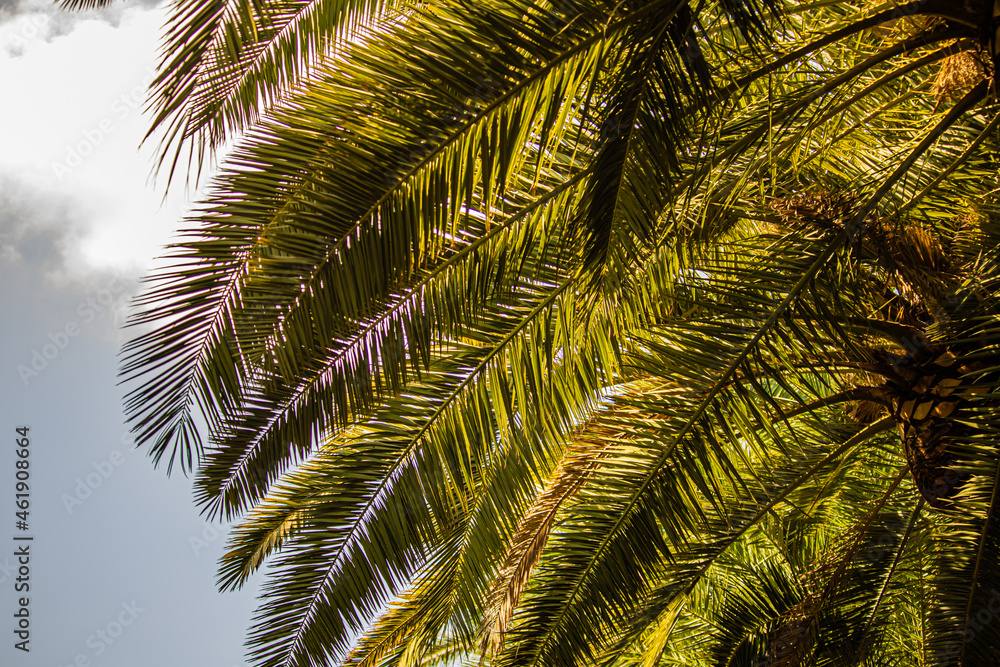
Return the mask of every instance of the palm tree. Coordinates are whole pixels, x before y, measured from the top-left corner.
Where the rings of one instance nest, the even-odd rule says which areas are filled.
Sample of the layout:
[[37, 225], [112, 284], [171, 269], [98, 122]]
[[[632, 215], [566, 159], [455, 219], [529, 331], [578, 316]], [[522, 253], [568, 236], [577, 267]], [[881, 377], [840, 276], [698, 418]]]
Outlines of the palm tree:
[[391, 3], [270, 2], [177, 4], [153, 97], [167, 165], [199, 164], [226, 140], [241, 136], [209, 195], [142, 300], [123, 366], [130, 423], [153, 457], [196, 472], [196, 501], [208, 516], [239, 520], [220, 568], [220, 587], [238, 588], [267, 561], [270, 566], [248, 645], [260, 665], [574, 665], [994, 664], [1000, 657], [1000, 547], [997, 512], [998, 240], [993, 4], [922, 1], [900, 4], [656, 0]]

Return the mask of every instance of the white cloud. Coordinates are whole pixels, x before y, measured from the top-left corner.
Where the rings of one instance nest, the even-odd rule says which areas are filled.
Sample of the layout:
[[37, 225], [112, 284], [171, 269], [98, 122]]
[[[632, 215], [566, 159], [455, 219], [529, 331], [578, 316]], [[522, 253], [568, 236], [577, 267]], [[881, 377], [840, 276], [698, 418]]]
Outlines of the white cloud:
[[[84, 214], [77, 251], [90, 266], [114, 267], [138, 273], [148, 268], [190, 204], [180, 191], [163, 200], [163, 187], [149, 183], [155, 145], [139, 146], [151, 120], [142, 111], [147, 85], [155, 70], [160, 29], [166, 17], [165, 9], [123, 9], [118, 28], [105, 20], [88, 19], [76, 22], [72, 31], [49, 40], [45, 29], [26, 41], [18, 54], [0, 51], [0, 79], [7, 90], [0, 109], [0, 171], [15, 174], [20, 181], [54, 196], [78, 202]], [[14, 31], [24, 30], [39, 14], [28, 14], [0, 25], [0, 44]]]

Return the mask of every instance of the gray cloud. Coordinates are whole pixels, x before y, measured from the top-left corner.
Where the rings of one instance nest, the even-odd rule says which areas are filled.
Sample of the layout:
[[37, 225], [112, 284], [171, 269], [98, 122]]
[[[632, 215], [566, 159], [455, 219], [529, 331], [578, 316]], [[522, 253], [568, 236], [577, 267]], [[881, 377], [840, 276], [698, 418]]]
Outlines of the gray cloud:
[[3, 260], [0, 270], [5, 273], [16, 265], [18, 270], [43, 275], [59, 268], [64, 263], [66, 251], [65, 245], [73, 229], [72, 213], [66, 202], [50, 198], [45, 198], [25, 185], [7, 176], [0, 175], [0, 256]]
[[0, 25], [26, 16], [29, 20], [11, 37], [5, 46], [8, 51], [16, 55], [22, 51], [24, 42], [39, 35], [48, 40], [70, 33], [80, 21], [89, 20], [103, 21], [113, 26], [118, 26], [125, 11], [132, 8], [150, 9], [160, 4], [163, 0], [117, 0], [105, 7], [79, 11], [70, 11], [63, 9], [59, 3], [51, 0], [0, 0]]
[[64, 277], [69, 259], [69, 249], [77, 239], [82, 222], [78, 217], [79, 213], [67, 199], [41, 193], [9, 176], [0, 174], [0, 279], [9, 278], [14, 273], [34, 284], [39, 281], [50, 282]]
[[34, 326], [5, 327], [0, 330], [0, 347], [15, 355], [45, 342], [48, 333], [64, 331], [67, 325], [74, 323], [103, 338], [117, 341], [121, 337], [118, 328], [125, 318], [129, 297], [135, 292], [135, 280], [104, 269], [89, 267], [77, 250], [91, 214], [80, 202], [68, 197], [44, 193], [0, 172], [0, 308], [6, 313]]

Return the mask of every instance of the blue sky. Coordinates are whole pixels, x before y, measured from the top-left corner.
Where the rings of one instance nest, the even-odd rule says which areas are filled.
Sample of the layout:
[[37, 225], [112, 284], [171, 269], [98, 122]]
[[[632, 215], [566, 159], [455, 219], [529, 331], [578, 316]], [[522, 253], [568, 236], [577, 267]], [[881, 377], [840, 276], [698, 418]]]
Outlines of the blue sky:
[[[173, 667], [177, 665], [232, 667], [244, 664], [242, 644], [255, 604], [255, 588], [221, 595], [214, 586], [215, 568], [225, 542], [225, 530], [205, 524], [191, 502], [189, 479], [154, 469], [142, 451], [135, 450], [123, 425], [120, 388], [116, 386], [116, 356], [126, 334], [120, 329], [129, 300], [189, 204], [179, 189], [163, 201], [162, 185], [149, 184], [151, 150], [137, 150], [148, 121], [141, 112], [145, 84], [152, 72], [163, 11], [148, 5], [121, 4], [113, 9], [67, 16], [41, 0], [0, 0], [0, 162], [0, 434], [8, 446], [0, 448], [0, 581], [2, 611], [0, 665], [11, 666]], [[30, 426], [31, 446], [31, 651], [27, 655], [14, 649], [14, 559], [14, 428]]]

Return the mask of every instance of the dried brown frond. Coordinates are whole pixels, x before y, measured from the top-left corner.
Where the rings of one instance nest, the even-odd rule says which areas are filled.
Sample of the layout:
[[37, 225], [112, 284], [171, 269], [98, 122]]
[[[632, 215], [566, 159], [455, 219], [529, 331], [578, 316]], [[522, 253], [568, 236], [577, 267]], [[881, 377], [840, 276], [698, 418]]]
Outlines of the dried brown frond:
[[950, 262], [937, 235], [921, 227], [913, 226], [907, 229], [906, 240], [909, 250], [908, 257], [917, 259], [920, 266], [935, 271], [945, 271], [949, 269]]
[[766, 667], [797, 667], [804, 664], [814, 647], [818, 632], [818, 614], [822, 606], [822, 599], [817, 596], [810, 596], [788, 612], [771, 641], [766, 656]]
[[842, 228], [854, 207], [854, 200], [844, 194], [821, 190], [799, 193], [788, 196], [772, 198], [768, 203], [769, 208], [776, 213], [787, 228], [804, 228], [808, 227], [829, 230]]
[[949, 270], [950, 262], [938, 235], [933, 231], [912, 223], [902, 225], [880, 220], [879, 224], [870, 225], [867, 235], [871, 242], [882, 248], [875, 247], [871, 248], [872, 253], [878, 255], [880, 250], [885, 249], [898, 265], [925, 272], [940, 272]]
[[[862, 232], [853, 238], [855, 246], [866, 258], [878, 260], [883, 267], [885, 284], [901, 301], [935, 313], [954, 288], [957, 276], [951, 259], [937, 231], [913, 223], [869, 218], [861, 228]], [[816, 190], [771, 199], [768, 203], [769, 208], [776, 213], [786, 229], [799, 230], [839, 231], [848, 225], [858, 203], [849, 193], [824, 190]]]
[[[626, 424], [639, 420], [653, 423], [666, 419], [661, 415], [651, 415], [627, 404], [620, 404], [579, 428], [575, 443], [567, 449], [550, 477], [547, 485], [526, 511], [509, 543], [507, 554], [486, 595], [486, 605], [479, 631], [481, 639], [480, 648], [483, 656], [495, 652], [501, 647], [523, 590], [546, 545], [556, 516], [561, 507], [581, 489], [587, 480], [599, 467], [602, 459], [609, 457], [615, 446], [634, 439]], [[677, 390], [668, 382], [641, 381], [642, 391], [645, 396]]]
[[883, 382], [883, 378], [873, 373], [861, 371], [853, 375], [849, 380], [855, 391], [861, 393], [863, 397], [846, 404], [848, 418], [858, 423], [865, 424], [870, 424], [888, 415], [888, 410], [884, 404], [883, 392], [879, 387]]
[[971, 206], [956, 218], [956, 230], [952, 236], [949, 249], [951, 256], [960, 259], [961, 263], [965, 264], [978, 258], [984, 243], [983, 226], [988, 220], [988, 216], [977, 208]]
[[920, 317], [927, 315], [934, 316], [943, 306], [961, 278], [950, 253], [947, 249], [938, 230], [921, 226], [910, 220], [899, 222], [882, 220], [867, 226], [860, 244], [866, 254], [877, 259], [886, 273], [886, 286], [890, 288], [906, 302], [923, 313], [913, 311], [908, 314]]
[[955, 54], [943, 60], [932, 86], [932, 90], [940, 102], [960, 97], [966, 94], [989, 75], [987, 67], [976, 50], [966, 50]]
[[501, 646], [521, 594], [546, 544], [557, 512], [564, 502], [579, 490], [587, 478], [597, 467], [607, 448], [606, 443], [595, 442], [573, 447], [566, 452], [553, 474], [547, 487], [535, 500], [522, 519], [516, 532], [511, 539], [507, 555], [486, 597], [486, 609], [480, 629], [482, 653], [494, 652]]

